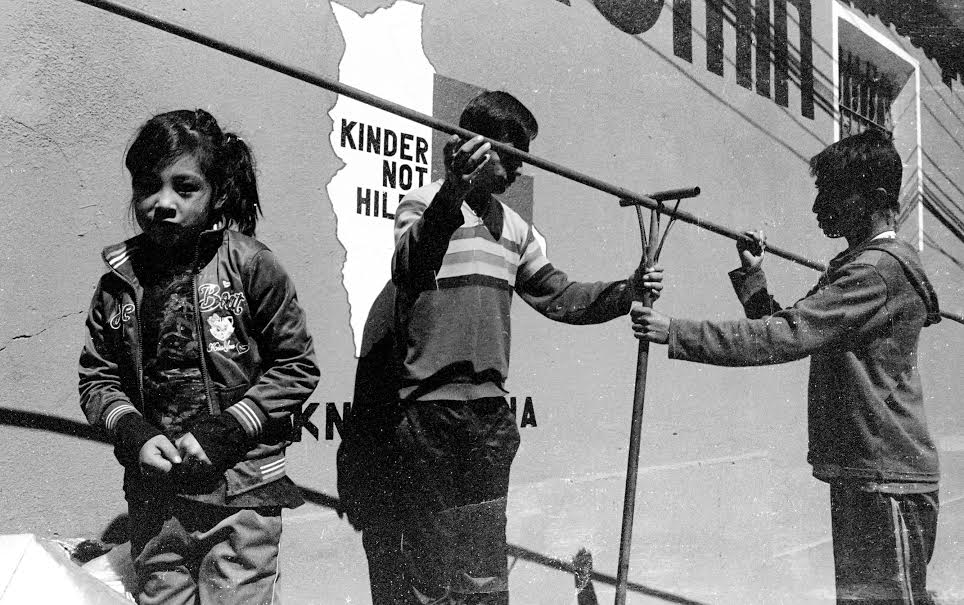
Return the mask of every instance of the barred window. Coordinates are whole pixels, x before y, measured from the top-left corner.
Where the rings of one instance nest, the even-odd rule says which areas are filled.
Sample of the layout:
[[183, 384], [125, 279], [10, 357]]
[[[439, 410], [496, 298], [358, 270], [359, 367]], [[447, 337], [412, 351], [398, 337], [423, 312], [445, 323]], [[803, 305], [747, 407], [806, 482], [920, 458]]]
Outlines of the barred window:
[[833, 126], [838, 139], [861, 133], [869, 129], [878, 129], [891, 133], [895, 147], [905, 167], [898, 197], [902, 211], [898, 217], [899, 232], [910, 240], [916, 234], [918, 249], [923, 247], [923, 205], [927, 203], [927, 187], [923, 170], [923, 152], [921, 148], [919, 63], [891, 37], [889, 32], [870, 22], [866, 15], [845, 5], [844, 0], [836, 0], [831, 3], [836, 25], [833, 45], [836, 63], [834, 77], [837, 106]]
[[895, 95], [895, 87], [892, 81], [871, 61], [863, 59], [858, 55], [841, 47], [839, 51], [839, 86], [838, 101], [840, 113], [840, 136], [844, 137], [862, 132], [870, 128], [876, 128], [890, 132], [894, 129], [891, 109]]

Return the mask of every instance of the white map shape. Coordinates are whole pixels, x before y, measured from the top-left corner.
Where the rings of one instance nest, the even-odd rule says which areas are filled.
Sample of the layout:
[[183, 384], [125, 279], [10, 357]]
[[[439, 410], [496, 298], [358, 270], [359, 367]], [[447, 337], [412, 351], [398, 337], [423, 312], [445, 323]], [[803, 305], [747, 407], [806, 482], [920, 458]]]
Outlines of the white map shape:
[[[429, 181], [432, 133], [431, 129], [340, 95], [329, 114], [333, 121], [331, 144], [336, 154], [345, 164], [326, 187], [337, 221], [336, 236], [347, 252], [342, 274], [350, 309], [350, 321], [357, 355], [361, 347], [362, 330], [372, 303], [390, 277], [390, 266], [393, 249], [393, 221], [384, 213], [394, 214], [400, 195]], [[432, 115], [434, 70], [422, 48], [422, 6], [405, 0], [362, 17], [338, 3], [330, 4], [345, 41], [345, 52], [339, 66], [339, 78], [341, 82], [428, 115]], [[383, 176], [386, 163], [397, 172], [394, 187]], [[379, 133], [377, 150], [368, 144], [368, 127]], [[359, 214], [359, 195], [369, 196], [369, 202]], [[403, 156], [406, 139], [409, 152]], [[359, 133], [361, 123], [366, 132]]]

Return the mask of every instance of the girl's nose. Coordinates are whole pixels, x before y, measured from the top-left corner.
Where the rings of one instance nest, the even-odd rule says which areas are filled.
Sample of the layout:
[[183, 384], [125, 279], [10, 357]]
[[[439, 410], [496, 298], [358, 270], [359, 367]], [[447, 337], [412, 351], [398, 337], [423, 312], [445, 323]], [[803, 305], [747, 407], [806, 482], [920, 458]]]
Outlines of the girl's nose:
[[174, 191], [169, 188], [164, 187], [157, 192], [154, 206], [155, 220], [176, 216], [176, 195]]

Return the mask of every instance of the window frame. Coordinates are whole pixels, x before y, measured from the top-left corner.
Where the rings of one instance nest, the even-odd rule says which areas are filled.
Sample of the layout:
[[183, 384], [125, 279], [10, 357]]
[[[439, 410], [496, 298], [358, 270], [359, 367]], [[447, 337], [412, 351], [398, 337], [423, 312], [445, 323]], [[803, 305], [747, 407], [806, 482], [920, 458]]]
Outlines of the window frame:
[[[859, 32], [881, 46], [884, 51], [891, 53], [911, 67], [911, 74], [904, 86], [912, 85], [916, 118], [916, 165], [915, 170], [917, 217], [918, 228], [917, 245], [919, 251], [923, 251], [924, 238], [923, 233], [923, 156], [921, 130], [920, 62], [849, 7], [836, 0], [832, 4], [833, 68], [832, 72], [833, 88], [833, 141], [839, 141], [841, 136], [841, 112], [839, 103], [840, 91], [840, 22], [845, 22], [856, 28]], [[894, 99], [899, 94], [895, 90]], [[896, 117], [894, 123], [896, 128]]]

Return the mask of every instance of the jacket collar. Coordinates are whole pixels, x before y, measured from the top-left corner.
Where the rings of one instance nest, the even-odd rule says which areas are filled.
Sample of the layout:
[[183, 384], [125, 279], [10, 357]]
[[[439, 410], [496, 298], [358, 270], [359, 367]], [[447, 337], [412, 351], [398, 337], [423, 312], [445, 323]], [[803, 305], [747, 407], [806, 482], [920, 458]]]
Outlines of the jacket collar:
[[[102, 252], [102, 258], [110, 270], [132, 284], [136, 284], [138, 280], [134, 272], [132, 260], [146, 248], [145, 235], [141, 233], [123, 242], [106, 247]], [[201, 234], [198, 241], [198, 257], [202, 256], [201, 252], [217, 245], [222, 241], [226, 225], [220, 221]]]

